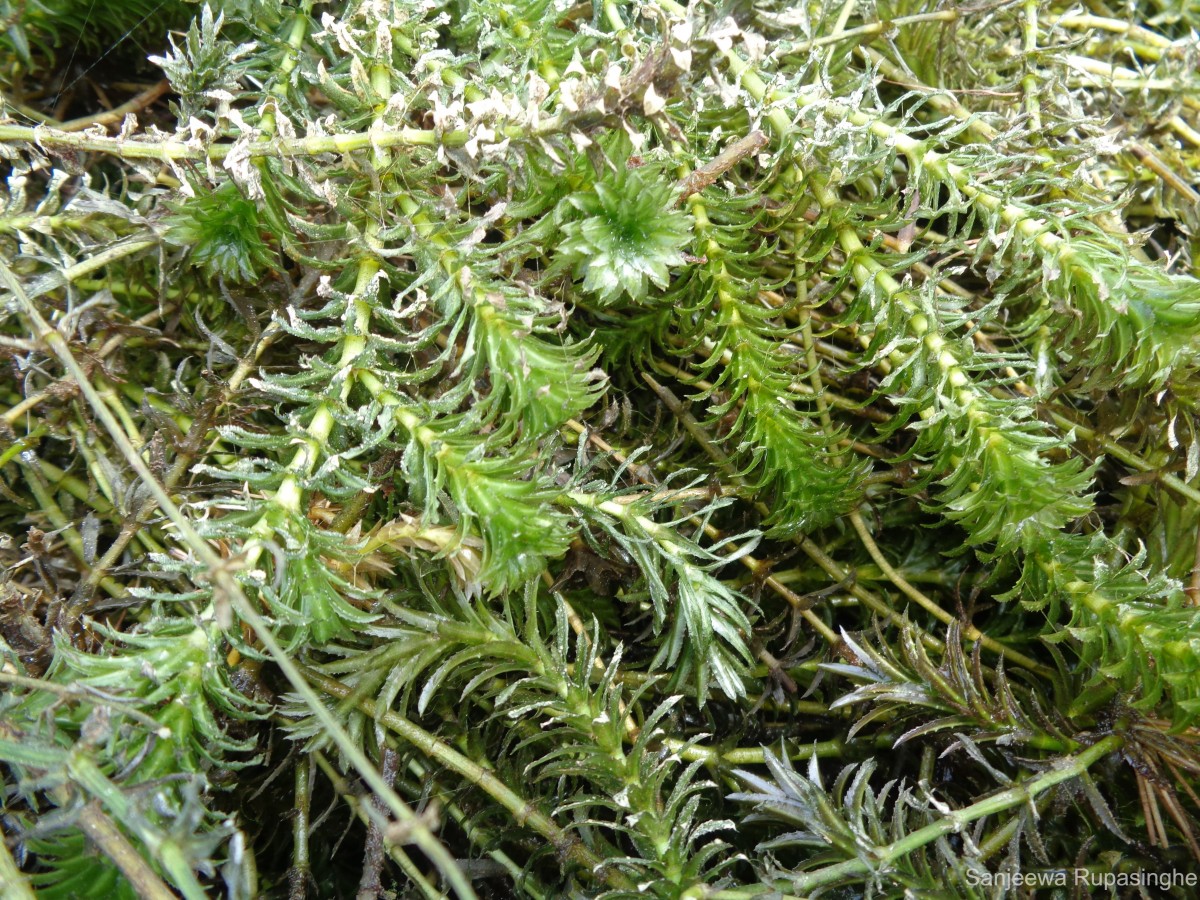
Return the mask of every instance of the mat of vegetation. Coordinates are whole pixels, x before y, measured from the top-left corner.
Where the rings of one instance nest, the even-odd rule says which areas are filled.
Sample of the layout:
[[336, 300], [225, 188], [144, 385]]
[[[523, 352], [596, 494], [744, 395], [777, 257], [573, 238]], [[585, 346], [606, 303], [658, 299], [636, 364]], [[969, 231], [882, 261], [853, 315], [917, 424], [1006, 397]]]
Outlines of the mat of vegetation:
[[1073, 896], [1193, 896], [1200, 863], [1200, 205], [1200, 9], [1186, 0], [740, 2], [516, 0], [225, 0], [203, 7], [179, 1], [0, 0], [3, 186], [0, 190], [0, 892], [5, 897], [670, 897], [1030, 897], [1036, 884]]

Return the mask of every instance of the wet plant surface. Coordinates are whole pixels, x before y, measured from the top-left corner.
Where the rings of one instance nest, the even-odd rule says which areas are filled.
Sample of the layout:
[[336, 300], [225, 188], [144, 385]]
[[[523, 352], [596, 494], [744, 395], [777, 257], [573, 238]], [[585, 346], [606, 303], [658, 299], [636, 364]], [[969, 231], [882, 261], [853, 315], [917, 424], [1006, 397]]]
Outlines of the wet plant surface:
[[864, 897], [1194, 896], [1200, 867], [1200, 429], [1200, 284], [1195, 263], [1200, 152], [1197, 10], [1185, 3], [776, 4], [235, 0], [215, 4], [0, 2], [0, 152], [7, 170], [0, 202], [0, 760], [0, 885], [5, 897]]

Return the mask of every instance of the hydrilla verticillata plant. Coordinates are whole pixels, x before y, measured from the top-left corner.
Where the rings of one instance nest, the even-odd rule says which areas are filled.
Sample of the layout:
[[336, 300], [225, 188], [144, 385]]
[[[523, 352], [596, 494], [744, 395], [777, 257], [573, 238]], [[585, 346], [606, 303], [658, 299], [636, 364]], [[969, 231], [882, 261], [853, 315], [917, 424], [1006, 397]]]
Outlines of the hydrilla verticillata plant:
[[225, 0], [205, 5], [0, 3], [1, 53], [0, 350], [5, 359], [0, 434], [0, 880], [6, 897], [652, 896], [665, 898], [1023, 896], [1024, 885], [1126, 884], [1188, 896], [1185, 876], [1200, 867], [1200, 392], [1198, 17], [1189, 4], [995, 2], [698, 3]]

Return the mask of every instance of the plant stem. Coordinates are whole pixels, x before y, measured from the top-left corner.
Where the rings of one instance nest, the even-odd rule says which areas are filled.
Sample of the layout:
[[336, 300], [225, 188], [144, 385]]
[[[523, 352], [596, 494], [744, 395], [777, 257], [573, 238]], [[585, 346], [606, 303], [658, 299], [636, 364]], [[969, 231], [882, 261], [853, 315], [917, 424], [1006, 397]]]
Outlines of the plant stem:
[[[432, 771], [417, 759], [409, 759], [408, 769], [425, 784], [433, 783], [437, 798], [442, 807], [454, 820], [476, 847], [494, 847], [498, 844], [497, 835], [482, 828], [475, 817], [464, 811], [445, 787], [435, 779]], [[517, 886], [534, 900], [549, 900], [551, 893], [538, 882], [532, 872], [521, 866], [502, 850], [498, 848], [487, 850], [488, 855], [507, 871], [513, 882]]]
[[[157, 238], [151, 239], [132, 237], [89, 256], [80, 262], [59, 271], [55, 271], [41, 277], [29, 292], [25, 292], [29, 300], [33, 300], [54, 289], [105, 267], [109, 264], [158, 246], [159, 242]], [[7, 126], [0, 126], [1, 132]]]
[[[869, 554], [890, 581], [907, 596], [940, 621], [947, 625], [954, 623], [955, 618], [912, 584], [890, 564], [871, 535], [860, 513], [856, 509], [848, 517]], [[978, 642], [990, 651], [1011, 661], [1045, 678], [1054, 678], [1056, 674], [1054, 670], [1017, 651], [1010, 648], [991, 638], [969, 623], [963, 623], [963, 637]]]
[[1135, 36], [1145, 45], [1159, 51], [1172, 49], [1176, 45], [1164, 36], [1129, 21], [1089, 14], [1067, 14], [1053, 18], [1048, 24], [1053, 27], [1064, 27], [1086, 32], [1101, 30], [1124, 36]]
[[[755, 748], [749, 747], [724, 750], [707, 747], [672, 738], [664, 738], [662, 742], [663, 747], [679, 755], [681, 759], [689, 761], [701, 760], [710, 765], [744, 765], [765, 763], [767, 750], [761, 747]], [[823, 758], [839, 758], [845, 753], [846, 747], [841, 738], [807, 744], [796, 743], [787, 750], [787, 758], [791, 760], [806, 760], [814, 757]]]
[[[362, 798], [320, 751], [312, 751], [312, 758], [329, 781], [340, 798], [342, 798], [361, 822], [368, 827], [377, 824], [377, 820], [367, 811]], [[388, 854], [428, 900], [444, 898], [445, 894], [437, 889], [425, 876], [401, 847], [393, 843], [387, 843], [384, 848]]]
[[31, 330], [59, 359], [77, 385], [117, 446], [198, 559], [207, 565], [217, 591], [217, 605], [231, 604], [246, 623], [252, 628], [266, 650], [327, 730], [331, 738], [371, 788], [388, 803], [389, 808], [397, 818], [413, 825], [415, 841], [439, 866], [461, 898], [474, 898], [475, 894], [444, 847], [409, 808], [382, 779], [362, 750], [349, 736], [311, 688], [296, 665], [280, 646], [262, 618], [253, 608], [229, 566], [199, 534], [165, 490], [127, 438], [118, 422], [94, 388], [63, 337], [45, 321], [8, 266], [0, 260], [0, 277], [7, 285], [32, 326]]
[[0, 832], [0, 885], [4, 885], [12, 900], [37, 900], [36, 896], [25, 877], [18, 868], [3, 838], [4, 833]]
[[[899, 840], [863, 853], [861, 858], [852, 859], [809, 872], [797, 872], [789, 875], [782, 883], [801, 896], [808, 896], [817, 889], [870, 874], [871, 870], [885, 868], [905, 856], [946, 835], [961, 832], [971, 823], [980, 819], [1033, 801], [1047, 790], [1085, 773], [1090, 767], [1111, 754], [1120, 750], [1125, 742], [1123, 735], [1113, 734], [1102, 739], [1077, 755], [1060, 760], [1049, 770], [1028, 780], [961, 809], [950, 812], [937, 821], [914, 831]], [[706, 896], [711, 900], [745, 900], [771, 893], [773, 888], [763, 886], [714, 891]]]
[[846, 42], [851, 39], [872, 38], [891, 33], [898, 28], [909, 25], [933, 22], [953, 23], [963, 15], [959, 9], [945, 9], [930, 12], [901, 16], [884, 21], [871, 22], [849, 29], [835, 28], [830, 34], [817, 38], [787, 43], [784, 52], [788, 55], [806, 54], [815, 49]]
[[[393, 711], [380, 712], [371, 698], [359, 697], [354, 700], [355, 706], [372, 720], [378, 722], [422, 752], [432, 760], [455, 772], [481, 789], [512, 814], [514, 820], [519, 826], [528, 827], [550, 842], [560, 856], [571, 861], [593, 876], [598, 876], [613, 888], [627, 891], [633, 886], [627, 877], [614, 868], [608, 867], [574, 836], [558, 827], [550, 818], [528, 802], [490, 771], [469, 759], [435, 736]], [[310, 681], [330, 696], [341, 700], [352, 696], [352, 689], [338, 681], [311, 669], [305, 669], [304, 673]]]
[[109, 125], [122, 122], [126, 115], [138, 112], [154, 103], [171, 90], [170, 85], [165, 78], [136, 95], [125, 103], [99, 114], [90, 115], [67, 121], [55, 127], [64, 132], [80, 131], [95, 125]]
[[[42, 126], [33, 127], [0, 125], [0, 143], [29, 143], [51, 149], [102, 153], [129, 160], [144, 159], [167, 161], [191, 160], [221, 162], [239, 145], [233, 143], [216, 143], [202, 149], [176, 139], [154, 141], [132, 138], [125, 139], [60, 131]], [[349, 154], [364, 149], [425, 146], [461, 146], [467, 142], [468, 134], [464, 131], [439, 134], [435, 131], [405, 127], [397, 130], [373, 131], [292, 139], [272, 139], [250, 142], [245, 148], [250, 158], [296, 158], [331, 153]]]
[[[1027, 66], [1032, 66], [1034, 54], [1037, 50], [1039, 0], [1025, 0], [1023, 21], [1024, 39], [1023, 49]], [[1035, 131], [1041, 131], [1042, 127], [1041, 120], [1040, 101], [1038, 93], [1038, 73], [1031, 70], [1024, 75], [1021, 83], [1024, 94], [1025, 110], [1030, 119], [1030, 127]]]
[[[367, 802], [373, 805], [376, 815], [370, 815], [364, 804], [359, 804], [360, 814], [366, 819], [367, 829], [367, 837], [364, 845], [362, 870], [357, 893], [358, 900], [376, 900], [383, 891], [381, 876], [386, 846], [383, 829], [380, 822], [385, 813], [381, 801], [376, 798]], [[385, 744], [381, 749], [380, 772], [389, 785], [394, 785], [399, 769], [399, 755], [394, 748]]]
[[1124, 746], [1123, 736], [1112, 734], [1073, 757], [1067, 757], [1042, 774], [962, 809], [951, 812], [938, 821], [919, 829], [892, 843], [876, 849], [871, 855], [871, 864], [858, 858], [809, 873], [801, 873], [789, 878], [792, 889], [800, 893], [810, 892], [817, 888], [839, 882], [844, 878], [867, 874], [873, 864], [885, 866], [946, 835], [963, 831], [969, 823], [1032, 801], [1045, 791], [1084, 773], [1093, 765]]
[[176, 900], [176, 894], [166, 886], [149, 865], [104, 812], [97, 801], [91, 801], [78, 812], [78, 825], [87, 837], [122, 873], [141, 900]]
[[289, 900], [305, 900], [307, 893], [307, 886], [311, 876], [309, 853], [310, 808], [311, 800], [311, 775], [312, 759], [303, 756], [294, 763], [294, 794], [292, 824], [293, 849], [292, 854], [292, 865], [288, 871], [289, 891]]
[[[1111, 439], [1088, 427], [1080, 424], [1055, 411], [1051, 410], [1049, 414], [1052, 420], [1067, 433], [1073, 433], [1084, 440], [1097, 442], [1105, 452], [1129, 466], [1143, 472], [1155, 471], [1156, 466], [1121, 446], [1117, 441]], [[1175, 475], [1165, 472], [1158, 472], [1158, 481], [1192, 503], [1200, 505], [1200, 491]]]

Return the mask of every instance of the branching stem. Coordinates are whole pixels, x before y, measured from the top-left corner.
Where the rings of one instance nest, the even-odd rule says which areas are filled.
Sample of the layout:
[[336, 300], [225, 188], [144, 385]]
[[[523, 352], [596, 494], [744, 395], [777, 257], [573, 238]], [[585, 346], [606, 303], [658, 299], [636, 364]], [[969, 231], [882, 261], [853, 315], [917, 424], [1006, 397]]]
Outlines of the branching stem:
[[[472, 761], [435, 736], [393, 711], [379, 712], [371, 698], [361, 697], [354, 701], [358, 709], [419, 750], [435, 762], [455, 772], [485, 792], [511, 813], [517, 825], [529, 828], [550, 842], [561, 856], [572, 861], [591, 875], [599, 877], [613, 888], [627, 891], [633, 885], [619, 870], [607, 866], [575, 837], [559, 828], [550, 818], [528, 802], [489, 770]], [[352, 689], [334, 679], [310, 669], [305, 671], [308, 679], [331, 697], [344, 699], [352, 695]]]
[[305, 680], [297, 666], [278, 644], [266, 623], [249, 602], [233, 573], [211, 546], [202, 538], [163, 487], [125, 435], [119, 423], [98, 394], [62, 336], [46, 322], [7, 265], [0, 261], [0, 275], [33, 327], [32, 331], [63, 364], [123, 455], [198, 559], [207, 565], [222, 602], [233, 605], [242, 619], [252, 628], [265, 648], [288, 680], [307, 702], [334, 741], [364, 779], [387, 803], [390, 810], [400, 820], [413, 823], [415, 840], [438, 864], [461, 898], [474, 898], [475, 894], [442, 845], [383, 780], [362, 750], [349, 736]]
[[[908, 597], [944, 624], [949, 625], [956, 621], [954, 617], [912, 584], [890, 564], [874, 540], [860, 512], [856, 511], [850, 512], [849, 519], [868, 553], [890, 581]], [[968, 640], [979, 642], [990, 651], [1046, 678], [1055, 678], [1054, 670], [1019, 652], [1007, 647], [983, 633], [975, 626], [964, 623], [963, 636]]]

